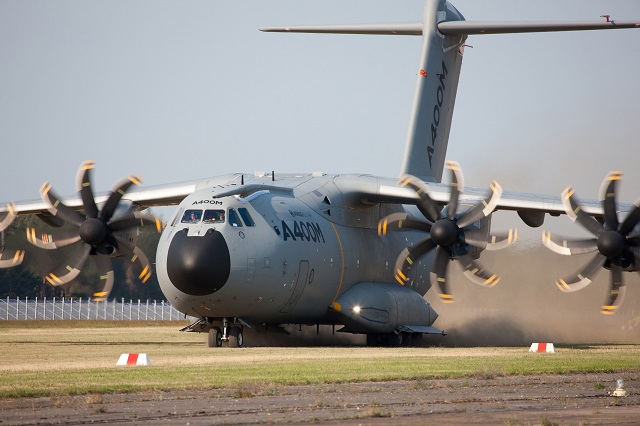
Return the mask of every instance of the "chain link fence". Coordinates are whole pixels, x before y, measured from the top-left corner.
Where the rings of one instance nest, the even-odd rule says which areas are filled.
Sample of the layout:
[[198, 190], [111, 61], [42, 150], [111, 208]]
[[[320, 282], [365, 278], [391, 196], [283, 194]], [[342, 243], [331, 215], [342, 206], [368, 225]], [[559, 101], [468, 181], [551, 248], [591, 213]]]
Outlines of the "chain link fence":
[[0, 300], [0, 320], [136, 320], [145, 321], [182, 320], [186, 317], [165, 301], [147, 300], [143, 301], [139, 300], [135, 301], [131, 300], [127, 302], [123, 299], [110, 301], [96, 302], [89, 299], [76, 298], [30, 299], [26, 298], [22, 299], [18, 298], [14, 299], [7, 298]]

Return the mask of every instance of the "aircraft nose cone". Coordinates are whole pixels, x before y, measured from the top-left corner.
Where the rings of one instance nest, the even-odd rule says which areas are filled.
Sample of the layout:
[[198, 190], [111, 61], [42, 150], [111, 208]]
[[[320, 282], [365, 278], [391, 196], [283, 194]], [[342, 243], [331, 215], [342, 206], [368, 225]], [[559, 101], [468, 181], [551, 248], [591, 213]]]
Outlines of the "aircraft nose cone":
[[188, 237], [186, 229], [176, 233], [173, 237], [167, 254], [167, 273], [174, 286], [179, 290], [190, 295], [199, 296], [211, 294], [221, 289], [226, 283], [230, 274], [230, 254], [228, 246], [222, 234], [210, 228], [204, 236], [198, 236]]

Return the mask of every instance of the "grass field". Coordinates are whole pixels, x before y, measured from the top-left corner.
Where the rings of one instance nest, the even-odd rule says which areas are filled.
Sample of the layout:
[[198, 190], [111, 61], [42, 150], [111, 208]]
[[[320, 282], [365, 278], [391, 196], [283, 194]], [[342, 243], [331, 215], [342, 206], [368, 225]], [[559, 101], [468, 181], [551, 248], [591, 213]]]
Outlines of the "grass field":
[[[306, 347], [262, 347], [234, 349], [205, 347], [205, 335], [178, 332], [183, 322], [3, 321], [0, 325], [0, 397], [14, 397], [159, 391], [196, 389], [237, 388], [252, 386], [275, 386], [297, 384], [333, 383], [455, 377], [488, 378], [506, 375], [633, 372], [640, 372], [640, 344], [591, 345], [560, 346], [555, 354], [530, 354], [527, 347], [429, 348]], [[153, 365], [144, 367], [115, 367], [121, 353], [147, 353]]]

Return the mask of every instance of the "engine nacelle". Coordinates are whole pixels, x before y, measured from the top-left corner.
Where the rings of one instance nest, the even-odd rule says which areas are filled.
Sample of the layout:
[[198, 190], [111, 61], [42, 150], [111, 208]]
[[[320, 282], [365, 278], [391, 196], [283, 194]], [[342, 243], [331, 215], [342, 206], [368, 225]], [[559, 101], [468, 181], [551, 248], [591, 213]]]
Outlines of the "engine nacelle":
[[406, 287], [395, 284], [383, 283], [363, 282], [354, 286], [342, 295], [333, 303], [331, 316], [335, 317], [337, 323], [342, 323], [346, 327], [340, 331], [356, 333], [389, 333], [396, 332], [407, 326], [415, 326], [430, 327], [438, 315], [428, 302], [416, 292]]

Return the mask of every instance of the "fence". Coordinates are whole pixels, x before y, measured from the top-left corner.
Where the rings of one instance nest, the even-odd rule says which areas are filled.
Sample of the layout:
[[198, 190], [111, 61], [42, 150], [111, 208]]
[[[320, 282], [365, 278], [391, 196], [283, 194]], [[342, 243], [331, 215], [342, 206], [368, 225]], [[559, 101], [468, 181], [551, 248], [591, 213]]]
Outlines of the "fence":
[[123, 299], [119, 302], [115, 300], [99, 302], [95, 302], [90, 299], [72, 298], [35, 299], [21, 298], [12, 299], [8, 298], [0, 301], [0, 320], [146, 320], [180, 320], [185, 318], [183, 314], [178, 311], [165, 301], [131, 301], [127, 302]]

